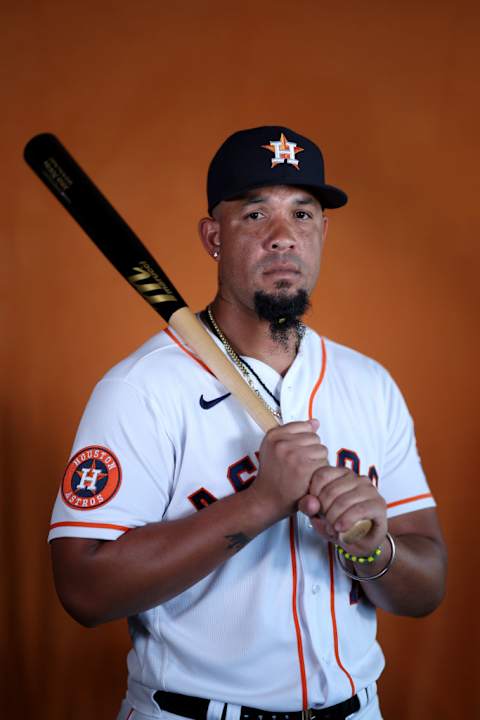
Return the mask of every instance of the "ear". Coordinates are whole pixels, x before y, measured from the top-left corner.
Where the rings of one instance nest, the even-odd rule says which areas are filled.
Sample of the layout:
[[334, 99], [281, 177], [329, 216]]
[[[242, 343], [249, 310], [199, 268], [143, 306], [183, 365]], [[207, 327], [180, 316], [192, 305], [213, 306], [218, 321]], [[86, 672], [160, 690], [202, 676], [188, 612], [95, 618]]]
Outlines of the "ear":
[[328, 216], [324, 215], [323, 216], [322, 239], [322, 243], [325, 243], [329, 225], [329, 220]]
[[219, 222], [209, 217], [200, 219], [198, 227], [199, 233], [202, 243], [208, 254], [212, 257], [217, 258], [220, 250], [220, 233]]

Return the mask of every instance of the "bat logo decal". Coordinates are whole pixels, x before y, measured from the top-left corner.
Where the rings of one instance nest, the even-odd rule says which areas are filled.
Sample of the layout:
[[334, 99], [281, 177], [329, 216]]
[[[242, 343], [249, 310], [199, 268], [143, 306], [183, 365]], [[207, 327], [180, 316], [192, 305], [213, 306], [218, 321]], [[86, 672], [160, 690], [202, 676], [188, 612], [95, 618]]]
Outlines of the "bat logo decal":
[[[134, 287], [149, 303], [153, 305], [160, 302], [175, 302], [178, 300], [166, 283], [159, 277], [146, 261], [141, 261], [139, 265], [132, 268], [136, 273], [128, 276], [128, 280]], [[156, 291], [162, 291], [153, 295], [147, 294]], [[146, 280], [152, 280], [155, 282], [143, 282]]]

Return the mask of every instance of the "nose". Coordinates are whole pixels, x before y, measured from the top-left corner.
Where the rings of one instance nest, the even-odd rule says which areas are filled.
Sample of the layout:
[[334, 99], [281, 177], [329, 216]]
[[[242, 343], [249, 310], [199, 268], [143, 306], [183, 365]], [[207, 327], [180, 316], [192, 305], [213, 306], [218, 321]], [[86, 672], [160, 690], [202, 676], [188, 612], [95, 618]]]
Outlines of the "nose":
[[271, 225], [267, 234], [264, 245], [266, 250], [278, 252], [284, 252], [293, 249], [296, 244], [294, 233], [289, 223], [286, 221], [277, 220], [274, 224]]

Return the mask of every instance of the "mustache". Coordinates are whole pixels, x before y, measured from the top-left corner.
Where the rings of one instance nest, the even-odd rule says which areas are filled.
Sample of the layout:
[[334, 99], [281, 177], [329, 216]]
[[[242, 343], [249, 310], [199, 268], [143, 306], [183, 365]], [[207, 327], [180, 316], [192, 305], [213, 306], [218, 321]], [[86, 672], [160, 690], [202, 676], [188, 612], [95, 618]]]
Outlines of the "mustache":
[[292, 266], [299, 272], [303, 272], [305, 269], [305, 263], [296, 254], [292, 253], [288, 254], [285, 254], [280, 257], [269, 257], [262, 260], [257, 264], [256, 269], [268, 272], [271, 268], [281, 266]]

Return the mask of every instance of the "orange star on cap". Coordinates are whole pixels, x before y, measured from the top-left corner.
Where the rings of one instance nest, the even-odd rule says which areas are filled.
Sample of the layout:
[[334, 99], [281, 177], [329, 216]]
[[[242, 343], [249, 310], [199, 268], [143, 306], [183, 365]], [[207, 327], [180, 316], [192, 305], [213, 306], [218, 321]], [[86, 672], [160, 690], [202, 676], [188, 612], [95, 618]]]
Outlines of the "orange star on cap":
[[293, 142], [288, 141], [284, 133], [281, 133], [280, 141], [275, 141], [271, 140], [269, 145], [262, 145], [261, 147], [274, 153], [275, 157], [271, 158], [272, 168], [283, 163], [291, 164], [295, 169], [299, 170], [299, 162], [296, 158], [296, 154], [301, 153], [304, 149], [298, 146]]

